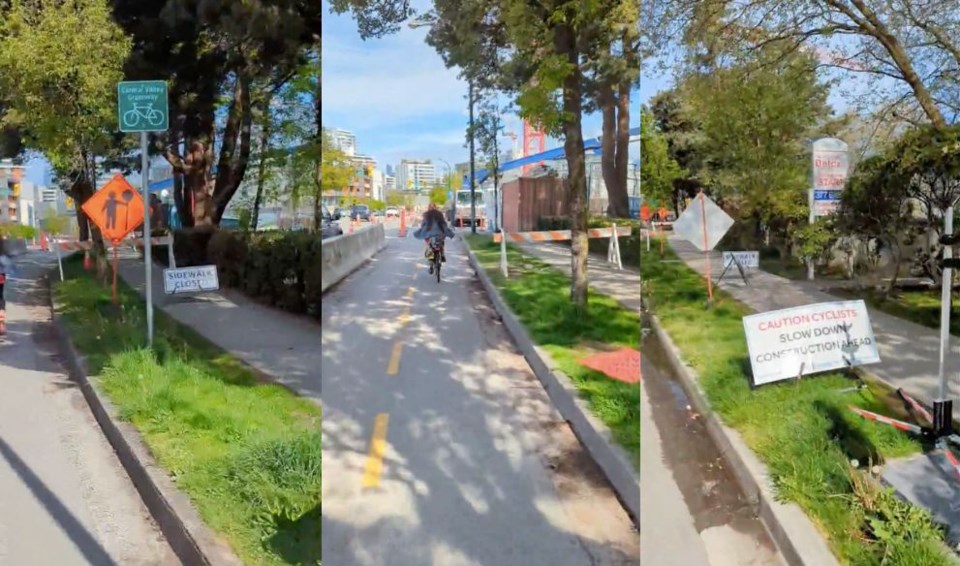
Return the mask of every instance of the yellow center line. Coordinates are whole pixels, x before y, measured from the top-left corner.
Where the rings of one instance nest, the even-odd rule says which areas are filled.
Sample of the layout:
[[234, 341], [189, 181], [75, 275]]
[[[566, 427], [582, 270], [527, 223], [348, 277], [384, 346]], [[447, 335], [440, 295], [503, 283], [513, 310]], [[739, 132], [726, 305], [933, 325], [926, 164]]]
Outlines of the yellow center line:
[[376, 417], [362, 483], [362, 488], [374, 488], [379, 486], [382, 473], [383, 463], [383, 458], [386, 448], [386, 439], [389, 416], [387, 413], [380, 413]]
[[[388, 364], [387, 370], [387, 374], [393, 376], [399, 372], [399, 365], [402, 352], [402, 335], [396, 339], [394, 344]], [[399, 331], [402, 331], [409, 321], [411, 304], [410, 301], [415, 291], [414, 287], [409, 287], [405, 297], [408, 303], [399, 317], [400, 326]]]

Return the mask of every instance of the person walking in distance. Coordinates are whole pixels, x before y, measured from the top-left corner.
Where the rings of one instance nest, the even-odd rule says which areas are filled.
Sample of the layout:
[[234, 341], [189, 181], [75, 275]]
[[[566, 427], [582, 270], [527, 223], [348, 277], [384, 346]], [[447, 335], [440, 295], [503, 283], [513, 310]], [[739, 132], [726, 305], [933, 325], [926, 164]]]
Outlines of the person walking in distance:
[[6, 240], [0, 237], [0, 335], [6, 334], [6, 305], [4, 292], [7, 281], [7, 276], [12, 273], [12, 262], [6, 251]]

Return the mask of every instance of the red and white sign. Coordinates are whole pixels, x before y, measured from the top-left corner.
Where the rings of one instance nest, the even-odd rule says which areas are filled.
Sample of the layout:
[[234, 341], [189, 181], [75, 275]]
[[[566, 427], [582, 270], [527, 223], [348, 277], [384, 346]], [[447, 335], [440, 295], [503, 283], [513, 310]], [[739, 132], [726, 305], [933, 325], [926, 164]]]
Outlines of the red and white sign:
[[848, 145], [841, 140], [833, 138], [823, 138], [814, 142], [812, 149], [812, 175], [813, 181], [811, 190], [814, 194], [829, 191], [836, 197], [831, 199], [811, 198], [814, 216], [824, 216], [832, 214], [836, 209], [839, 202], [839, 197], [847, 180], [849, 168], [849, 160]]
[[746, 316], [743, 321], [752, 369], [754, 385], [761, 385], [805, 375], [854, 366], [878, 363], [880, 358], [866, 305], [863, 300], [822, 303]]

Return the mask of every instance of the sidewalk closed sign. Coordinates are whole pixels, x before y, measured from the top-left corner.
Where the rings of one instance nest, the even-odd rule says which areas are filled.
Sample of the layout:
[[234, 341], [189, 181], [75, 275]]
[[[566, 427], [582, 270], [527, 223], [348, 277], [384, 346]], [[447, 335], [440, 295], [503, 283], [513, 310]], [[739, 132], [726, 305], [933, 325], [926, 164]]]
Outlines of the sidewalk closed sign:
[[841, 368], [877, 363], [880, 359], [868, 313], [864, 300], [822, 303], [746, 316], [743, 320], [755, 386]]
[[164, 287], [166, 294], [170, 295], [208, 291], [215, 291], [219, 289], [219, 282], [217, 269], [215, 265], [190, 267], [164, 270]]
[[740, 251], [726, 252], [726, 251], [722, 253], [723, 259], [723, 264], [725, 268], [735, 266], [734, 259], [743, 269], [757, 269], [760, 267], [759, 260], [759, 251]]

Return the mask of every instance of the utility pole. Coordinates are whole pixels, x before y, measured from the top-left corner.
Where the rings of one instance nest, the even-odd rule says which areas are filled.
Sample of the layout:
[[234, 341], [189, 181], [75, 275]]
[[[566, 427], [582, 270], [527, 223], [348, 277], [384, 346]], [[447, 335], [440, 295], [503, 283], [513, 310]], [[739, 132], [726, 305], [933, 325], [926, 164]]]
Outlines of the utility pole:
[[472, 77], [469, 80], [469, 127], [470, 165], [470, 186], [471, 208], [471, 232], [476, 235], [476, 214], [475, 191], [475, 146], [474, 123], [474, 85]]

